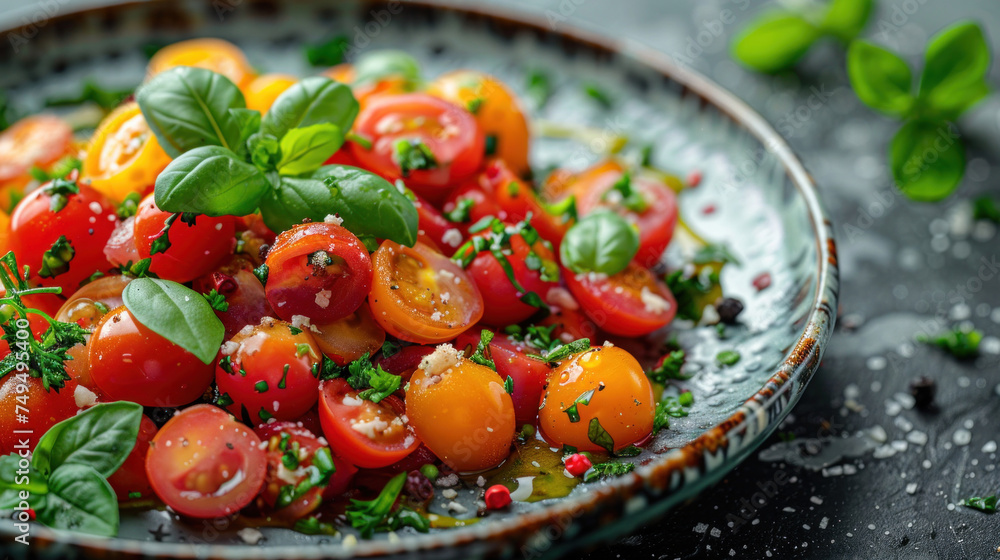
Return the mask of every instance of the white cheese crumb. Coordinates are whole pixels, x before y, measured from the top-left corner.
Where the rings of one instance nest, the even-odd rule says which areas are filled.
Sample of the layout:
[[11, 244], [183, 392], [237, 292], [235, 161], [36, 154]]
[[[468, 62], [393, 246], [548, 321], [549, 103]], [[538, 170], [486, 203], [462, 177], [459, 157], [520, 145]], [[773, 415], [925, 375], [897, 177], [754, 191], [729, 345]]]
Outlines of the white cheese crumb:
[[447, 504], [447, 509], [452, 512], [460, 514], [467, 513], [468, 509], [464, 506], [457, 502], [453, 501]]
[[427, 376], [439, 375], [447, 371], [448, 369], [461, 363], [463, 357], [450, 343], [445, 343], [437, 346], [434, 352], [424, 357], [419, 364], [419, 368], [425, 372]]
[[439, 311], [434, 311], [436, 312], [432, 313], [431, 318], [434, 321], [441, 321], [443, 317], [442, 313]]
[[442, 237], [442, 242], [456, 249], [463, 241], [463, 237], [460, 231], [456, 228], [451, 228], [444, 233]]
[[328, 224], [332, 224], [340, 226], [343, 224], [343, 219], [336, 214], [330, 214], [325, 217], [324, 222]]
[[579, 305], [578, 303], [567, 289], [560, 287], [553, 287], [548, 292], [546, 296], [547, 303], [568, 310], [574, 311], [579, 309]]
[[345, 395], [343, 399], [342, 404], [353, 407], [360, 406], [364, 403], [363, 399], [353, 397], [349, 395]]
[[237, 533], [240, 538], [247, 544], [254, 545], [258, 544], [264, 537], [260, 530], [253, 528], [247, 527], [239, 530]]
[[452, 473], [446, 476], [441, 476], [435, 481], [435, 485], [441, 487], [447, 488], [448, 487], [452, 487], [458, 484], [459, 479], [458, 474]]
[[640, 294], [641, 300], [644, 305], [646, 311], [651, 313], [660, 314], [667, 312], [671, 309], [671, 305], [669, 301], [649, 290], [648, 286], [644, 286]]
[[239, 347], [239, 343], [231, 341], [227, 341], [222, 345], [221, 349], [221, 353], [225, 356], [230, 356], [234, 354], [238, 351]]
[[322, 290], [316, 294], [315, 299], [316, 305], [325, 310], [329, 305], [331, 301], [332, 294], [332, 290]]
[[450, 488], [442, 491], [442, 496], [447, 499], [452, 500], [458, 496], [458, 492], [455, 490]]
[[476, 482], [477, 486], [481, 488], [485, 486], [486, 482], [486, 480], [483, 476], [479, 476]]
[[75, 403], [78, 408], [86, 408], [93, 405], [97, 402], [97, 395], [87, 388], [81, 385], [77, 385], [74, 391], [74, 395]]
[[363, 434], [369, 438], [374, 440], [379, 434], [384, 433], [389, 426], [389, 423], [379, 417], [374, 418], [374, 419], [366, 421], [360, 421], [352, 424], [352, 429]]

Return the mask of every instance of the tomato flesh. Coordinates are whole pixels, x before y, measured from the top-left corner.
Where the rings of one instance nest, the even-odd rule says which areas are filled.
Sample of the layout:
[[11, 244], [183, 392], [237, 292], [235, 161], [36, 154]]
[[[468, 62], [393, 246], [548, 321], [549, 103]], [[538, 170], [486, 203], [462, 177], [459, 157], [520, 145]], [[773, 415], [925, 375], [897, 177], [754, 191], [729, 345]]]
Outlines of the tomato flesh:
[[405, 417], [402, 401], [394, 396], [389, 396], [377, 403], [358, 398], [359, 391], [353, 390], [345, 379], [334, 379], [321, 383], [320, 417], [324, 435], [331, 444], [334, 453], [356, 466], [364, 468], [379, 468], [393, 464], [413, 452], [421, 444]]
[[669, 324], [677, 313], [676, 300], [667, 287], [653, 276], [649, 270], [633, 262], [624, 271], [612, 276], [597, 274], [575, 274], [567, 269], [563, 269], [563, 276], [571, 292], [587, 315], [598, 327], [609, 333], [630, 337], [648, 334]]

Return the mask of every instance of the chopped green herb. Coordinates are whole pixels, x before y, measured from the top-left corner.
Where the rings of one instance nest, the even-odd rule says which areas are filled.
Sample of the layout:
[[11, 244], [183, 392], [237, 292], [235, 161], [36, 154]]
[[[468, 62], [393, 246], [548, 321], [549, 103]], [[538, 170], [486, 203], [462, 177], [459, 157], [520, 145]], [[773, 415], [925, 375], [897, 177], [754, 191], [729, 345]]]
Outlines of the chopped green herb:
[[609, 109], [613, 106], [613, 102], [611, 98], [603, 88], [595, 84], [586, 84], [584, 87], [584, 92], [587, 96], [596, 101], [605, 109]]
[[552, 86], [548, 75], [540, 70], [536, 69], [528, 72], [526, 79], [526, 87], [528, 96], [532, 98], [535, 104], [536, 109], [542, 108], [548, 101], [552, 94]]
[[297, 327], [290, 325], [289, 324], [289, 328], [290, 332], [293, 336], [301, 334], [303, 330]]
[[994, 495], [995, 496], [981, 497], [973, 497], [963, 500], [960, 505], [982, 511], [988, 513], [996, 513], [998, 502], [998, 496]]
[[45, 183], [49, 181], [66, 179], [73, 170], [78, 171], [82, 169], [82, 161], [75, 156], [69, 155], [59, 160], [51, 166], [48, 171], [37, 166], [32, 167], [29, 171], [32, 177], [41, 183]]
[[539, 350], [544, 353], [549, 353], [563, 345], [562, 340], [553, 336], [553, 332], [559, 326], [556, 324], [546, 326], [531, 325], [525, 328], [518, 325], [510, 325], [505, 328], [505, 333], [509, 335], [513, 340], [520, 341]]
[[388, 339], [386, 339], [382, 346], [381, 352], [383, 357], [387, 358], [392, 356], [398, 353], [401, 349], [401, 345], [398, 343]]
[[474, 199], [466, 198], [459, 198], [455, 203], [455, 208], [450, 211], [445, 213], [444, 215], [447, 220], [454, 223], [467, 223], [470, 219], [470, 212], [475, 203]]
[[392, 158], [394, 162], [399, 167], [401, 175], [406, 179], [413, 170], [428, 170], [438, 168], [438, 163], [433, 153], [430, 149], [422, 140], [416, 139], [403, 138], [395, 142], [394, 146], [394, 150]]
[[694, 403], [693, 393], [686, 392], [676, 396], [668, 396], [664, 398], [656, 404], [654, 416], [654, 433], [669, 427], [669, 417], [683, 417], [688, 416], [687, 409]]
[[348, 383], [354, 390], [359, 391], [358, 398], [377, 403], [398, 390], [402, 382], [401, 376], [391, 374], [385, 371], [380, 365], [376, 367], [372, 364], [369, 353], [343, 367], [338, 365], [324, 356], [322, 363], [313, 366], [313, 373], [323, 379], [330, 379], [347, 375], [346, 379]]
[[620, 462], [606, 462], [602, 463], [594, 464], [591, 469], [587, 471], [584, 476], [584, 482], [592, 482], [601, 478], [621, 476], [634, 471], [635, 467], [634, 463]]
[[692, 262], [695, 264], [726, 263], [732, 263], [736, 265], [740, 265], [740, 261], [735, 257], [726, 245], [720, 244], [709, 244], [700, 248], [693, 257]]
[[991, 198], [987, 196], [981, 196], [974, 200], [973, 205], [973, 218], [976, 220], [986, 220], [1000, 225], [1000, 208], [998, 208], [996, 202]]
[[628, 458], [637, 456], [642, 453], [642, 449], [634, 445], [631, 445], [616, 452], [614, 456], [619, 457]]
[[612, 437], [601, 424], [598, 418], [594, 416], [591, 420], [588, 427], [588, 440], [606, 450], [609, 454], [613, 454], [615, 445], [614, 441]]
[[116, 212], [119, 219], [124, 220], [130, 217], [134, 217], [138, 211], [138, 206], [142, 198], [139, 192], [130, 192], [118, 206]]
[[514, 391], [514, 381], [512, 377], [508, 375], [505, 380], [504, 384], [505, 392], [510, 395], [512, 395]]
[[590, 338], [583, 338], [566, 344], [562, 344], [544, 355], [540, 355], [528, 354], [528, 356], [550, 363], [558, 362], [566, 359], [574, 355], [585, 351], [590, 348]]
[[595, 393], [596, 389], [592, 389], [583, 393], [567, 408], [563, 411], [568, 415], [570, 423], [576, 423], [580, 421], [580, 417], [578, 409], [578, 405], [589, 405]]
[[667, 284], [677, 303], [677, 318], [696, 321], [701, 318], [701, 309], [698, 304], [700, 298], [711, 291], [718, 282], [718, 275], [706, 268], [709, 273], [690, 276], [686, 276], [684, 270], [677, 270], [668, 274], [665, 279]]
[[306, 343], [297, 343], [296, 346], [296, 357], [301, 357], [311, 352], [311, 348], [310, 344]]
[[210, 305], [215, 311], [224, 312], [228, 311], [229, 305], [224, 295], [219, 293], [216, 289], [212, 289], [208, 294], [202, 294], [206, 299]]
[[107, 89], [99, 85], [94, 81], [89, 79], [84, 81], [81, 93], [73, 97], [55, 98], [47, 99], [44, 104], [48, 107], [56, 107], [78, 105], [88, 102], [92, 102], [104, 109], [108, 110], [116, 108], [122, 101], [133, 93], [134, 88], [117, 90]]
[[620, 198], [620, 204], [627, 209], [640, 214], [644, 212], [649, 207], [641, 191], [633, 187], [633, 183], [630, 172], [626, 171], [621, 176], [602, 197], [605, 201], [611, 198], [611, 193], [616, 193]]
[[338, 35], [325, 42], [305, 46], [305, 55], [310, 65], [316, 67], [325, 67], [334, 66], [340, 64], [344, 61], [344, 55], [350, 47], [350, 43], [345, 35]]
[[478, 97], [470, 100], [466, 103], [466, 109], [474, 115], [477, 114], [485, 100], [484, 98]]
[[235, 403], [228, 393], [224, 393], [216, 397], [215, 404], [221, 407], [227, 407]]
[[[352, 499], [345, 512], [347, 520], [351, 526], [358, 530], [363, 538], [370, 538], [374, 532], [391, 530], [390, 519], [394, 505], [402, 490], [407, 476], [407, 472], [401, 472], [390, 480], [374, 500], [366, 501]], [[420, 516], [411, 510], [406, 510], [410, 512], [404, 515], [398, 526], [416, 526], [419, 531], [423, 524], [412, 517], [414, 515]]]
[[261, 393], [267, 392], [269, 389], [267, 382], [263, 380], [257, 382], [254, 386], [256, 392]]
[[670, 380], [685, 380], [689, 378], [681, 373], [681, 370], [686, 358], [684, 350], [674, 350], [664, 357], [658, 365], [646, 374], [655, 383], [665, 384]]
[[139, 261], [133, 264], [130, 260], [125, 264], [118, 267], [118, 271], [123, 275], [130, 276], [137, 279], [140, 278], [159, 278], [156, 274], [149, 271], [151, 265], [152, 259], [149, 257]]
[[729, 350], [725, 350], [720, 352], [716, 356], [716, 361], [720, 364], [726, 366], [730, 366], [734, 365], [740, 361], [741, 355], [737, 351]]
[[65, 235], [61, 235], [51, 247], [43, 253], [42, 260], [38, 275], [43, 278], [53, 278], [62, 274], [69, 270], [70, 263], [75, 256], [76, 252], [74, 248]]
[[322, 534], [325, 535], [334, 535], [338, 532], [332, 524], [321, 522], [315, 517], [310, 517], [297, 520], [292, 529], [303, 534], [314, 535]]
[[934, 345], [950, 353], [957, 358], [963, 360], [973, 359], [979, 355], [979, 345], [984, 335], [979, 331], [974, 329], [970, 330], [966, 330], [956, 327], [949, 331], [937, 336], [929, 337], [922, 335], [917, 335], [917, 341], [922, 343]]
[[269, 272], [269, 267], [265, 262], [258, 267], [253, 270], [254, 275], [258, 278], [262, 285], [266, 286], [268, 278]]
[[496, 367], [492, 358], [492, 354], [489, 346], [495, 335], [490, 329], [483, 329], [481, 332], [481, 337], [473, 354], [468, 358], [473, 362], [488, 367], [496, 372]]

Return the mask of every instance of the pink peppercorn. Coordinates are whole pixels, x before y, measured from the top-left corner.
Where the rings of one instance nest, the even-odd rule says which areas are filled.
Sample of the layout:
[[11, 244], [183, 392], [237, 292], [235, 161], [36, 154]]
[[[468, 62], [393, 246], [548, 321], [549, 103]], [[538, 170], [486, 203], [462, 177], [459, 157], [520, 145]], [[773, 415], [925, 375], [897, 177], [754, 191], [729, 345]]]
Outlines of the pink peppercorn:
[[579, 453], [575, 453], [567, 457], [565, 461], [565, 467], [568, 472], [575, 477], [581, 476], [589, 470], [592, 466], [592, 462], [586, 456]]
[[693, 188], [698, 186], [702, 179], [702, 174], [700, 170], [695, 170], [690, 172], [688, 176], [686, 181], [689, 188]]
[[771, 275], [767, 272], [765, 272], [760, 274], [753, 279], [752, 284], [759, 292], [767, 288], [771, 285], [772, 280]]
[[510, 505], [512, 501], [509, 489], [502, 485], [493, 485], [485, 491], [485, 502], [488, 509], [502, 509]]

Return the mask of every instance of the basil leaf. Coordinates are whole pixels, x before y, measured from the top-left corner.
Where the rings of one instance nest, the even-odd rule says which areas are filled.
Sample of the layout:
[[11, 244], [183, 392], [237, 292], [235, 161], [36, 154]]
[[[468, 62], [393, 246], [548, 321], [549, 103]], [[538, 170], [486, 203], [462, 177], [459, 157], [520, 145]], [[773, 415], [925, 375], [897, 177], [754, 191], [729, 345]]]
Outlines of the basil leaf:
[[906, 115], [914, 105], [914, 98], [911, 93], [912, 83], [912, 73], [906, 62], [894, 53], [865, 41], [860, 40], [852, 42], [847, 57], [848, 72], [852, 86], [861, 101], [873, 109], [892, 115]]
[[49, 490], [44, 508], [36, 512], [38, 521], [54, 529], [68, 530], [108, 537], [117, 535], [119, 527], [119, 514], [117, 498], [108, 481], [92, 467], [76, 464], [67, 464], [55, 470], [49, 480]]
[[601, 424], [598, 418], [594, 416], [591, 420], [588, 427], [588, 439], [593, 443], [604, 449], [610, 454], [614, 454], [614, 448], [615, 444], [613, 438]]
[[890, 156], [893, 175], [898, 186], [908, 197], [914, 200], [931, 202], [941, 200], [950, 194], [958, 185], [964, 173], [965, 165], [965, 150], [960, 138], [947, 123], [938, 123], [919, 121], [911, 121], [902, 127], [894, 137], [890, 147]]
[[317, 124], [329, 123], [337, 126], [342, 131], [349, 131], [359, 110], [359, 105], [348, 86], [324, 77], [317, 76], [303, 79], [278, 96], [274, 103], [262, 120], [261, 132], [273, 135], [281, 140], [290, 129], [303, 128]]
[[636, 229], [623, 218], [611, 211], [599, 211], [584, 217], [568, 230], [560, 247], [561, 262], [573, 271], [579, 273], [595, 272], [613, 275], [625, 269], [637, 253], [639, 246], [639, 237]]
[[280, 140], [281, 160], [277, 167], [281, 174], [298, 175], [314, 171], [321, 166], [340, 148], [344, 141], [343, 131], [334, 124], [325, 123], [312, 125], [304, 128], [295, 128], [288, 131], [284, 137]]
[[48, 430], [39, 440], [32, 458], [32, 465], [46, 476], [64, 465], [86, 465], [96, 470], [101, 476], [108, 477], [115, 473], [125, 460], [135, 445], [143, 412], [142, 406], [126, 401], [98, 404], [75, 416], [58, 423]]
[[191, 67], [176, 67], [155, 76], [137, 91], [136, 100], [148, 125], [167, 154], [174, 158], [189, 150], [206, 145], [214, 145], [237, 150], [241, 140], [243, 118], [230, 112], [230, 108], [245, 108], [245, 99], [237, 86], [224, 76], [206, 69]]
[[224, 340], [224, 327], [207, 301], [198, 293], [176, 282], [150, 278], [138, 278], [127, 285], [123, 293], [124, 305], [140, 323], [168, 340], [193, 354], [206, 364], [212, 364]]
[[261, 202], [261, 209], [265, 224], [274, 231], [284, 231], [306, 218], [319, 221], [331, 214], [338, 214], [343, 220], [343, 226], [359, 237], [366, 236], [392, 240], [410, 247], [417, 241], [418, 215], [413, 203], [393, 185], [381, 177], [355, 167], [339, 165], [329, 165], [320, 168], [309, 178], [282, 177], [280, 187], [270, 192]]
[[247, 147], [252, 163], [259, 169], [266, 172], [276, 170], [278, 164], [281, 159], [281, 151], [278, 139], [271, 134], [257, 133], [250, 136], [247, 142]]
[[271, 186], [266, 177], [258, 168], [241, 160], [230, 150], [216, 146], [204, 146], [184, 153], [172, 161], [156, 179], [155, 190], [155, 200], [157, 207], [164, 211], [178, 213], [189, 212], [211, 216], [244, 215], [252, 213], [257, 209], [259, 200]]
[[761, 72], [773, 73], [790, 67], [803, 56], [821, 33], [815, 26], [798, 15], [787, 13], [771, 13], [761, 17], [734, 40], [731, 54], [748, 67]]
[[920, 98], [941, 118], [952, 120], [988, 94], [989, 88], [985, 81], [990, 65], [990, 49], [979, 26], [971, 21], [952, 26], [937, 34], [928, 44], [920, 86]]
[[[34, 495], [39, 495], [47, 493], [46, 476], [32, 465], [28, 465], [26, 477], [23, 473], [16, 472], [21, 469], [20, 462], [22, 458], [16, 454], [12, 454], [0, 457], [0, 489], [18, 491], [25, 490]], [[0, 509], [4, 509], [1, 505]]]
[[830, 5], [820, 24], [820, 28], [824, 31], [847, 43], [854, 39], [863, 29], [869, 18], [874, 4], [873, 0], [833, 0]]
[[234, 151], [240, 152], [245, 151], [245, 144], [249, 137], [259, 131], [261, 123], [261, 114], [259, 110], [240, 108], [233, 108], [228, 111], [239, 122], [240, 132], [240, 148]]
[[419, 64], [413, 57], [405, 52], [396, 50], [380, 50], [362, 55], [354, 66], [355, 74], [354, 85], [361, 85], [375, 82], [388, 77], [402, 77], [405, 81], [408, 89], [414, 89], [421, 81], [421, 72]]

